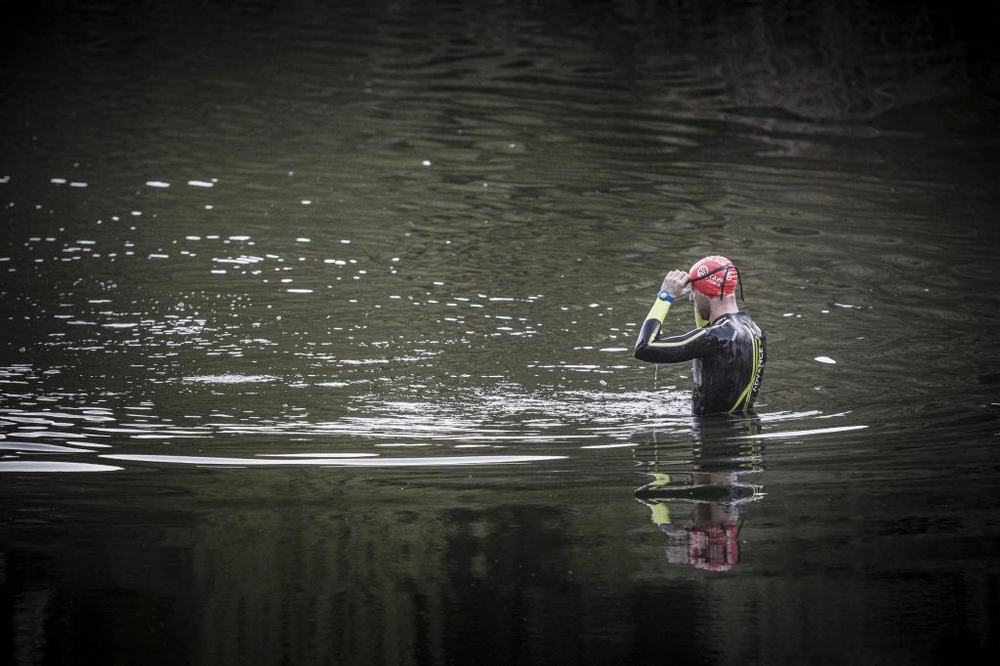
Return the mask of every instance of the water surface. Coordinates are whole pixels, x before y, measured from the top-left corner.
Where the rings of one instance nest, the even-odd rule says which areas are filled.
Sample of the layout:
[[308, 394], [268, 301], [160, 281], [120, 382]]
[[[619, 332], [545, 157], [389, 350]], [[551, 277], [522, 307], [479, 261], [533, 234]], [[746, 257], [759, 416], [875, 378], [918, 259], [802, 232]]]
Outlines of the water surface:
[[[621, 662], [667, 651], [680, 663], [936, 663], [962, 655], [978, 661], [997, 648], [1000, 532], [996, 315], [997, 124], [996, 9], [923, 6], [908, 13], [862, 4], [493, 2], [295, 3], [277, 9], [260, 0], [215, 7], [194, 3], [41, 7], [20, 28], [3, 28], [10, 65], [3, 71], [0, 264], [0, 654], [13, 663], [127, 662], [462, 663]], [[689, 417], [690, 368], [640, 364], [629, 349], [664, 273], [717, 251], [735, 260], [744, 278], [745, 308], [768, 334], [769, 360], [756, 419], [719, 422]], [[666, 325], [679, 332], [694, 323], [686, 307], [675, 307]]]

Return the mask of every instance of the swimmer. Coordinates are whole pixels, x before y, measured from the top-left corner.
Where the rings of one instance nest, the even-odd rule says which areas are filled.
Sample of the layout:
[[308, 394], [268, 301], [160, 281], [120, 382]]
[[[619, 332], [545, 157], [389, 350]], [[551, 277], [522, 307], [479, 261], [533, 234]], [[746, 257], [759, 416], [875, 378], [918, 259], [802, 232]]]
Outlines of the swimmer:
[[[657, 363], [673, 363], [692, 360], [694, 384], [691, 409], [695, 415], [724, 414], [751, 414], [760, 386], [766, 359], [766, 340], [762, 331], [747, 314], [738, 310], [735, 294], [737, 285], [742, 286], [738, 270], [726, 257], [710, 255], [695, 263], [689, 271], [672, 270], [664, 278], [661, 289], [642, 326], [635, 347], [635, 356], [640, 360]], [[661, 337], [661, 328], [672, 303], [686, 295], [693, 301], [696, 328], [684, 334], [670, 337]]]

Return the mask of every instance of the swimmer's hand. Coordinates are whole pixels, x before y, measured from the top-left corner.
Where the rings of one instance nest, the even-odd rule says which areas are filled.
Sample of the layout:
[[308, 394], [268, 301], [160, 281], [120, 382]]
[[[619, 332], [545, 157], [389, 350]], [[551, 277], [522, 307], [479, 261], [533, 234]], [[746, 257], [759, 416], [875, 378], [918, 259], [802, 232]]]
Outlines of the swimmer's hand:
[[674, 300], [681, 298], [689, 294], [691, 290], [690, 281], [690, 277], [686, 271], [678, 270], [672, 270], [666, 275], [661, 286], [661, 289], [669, 292]]

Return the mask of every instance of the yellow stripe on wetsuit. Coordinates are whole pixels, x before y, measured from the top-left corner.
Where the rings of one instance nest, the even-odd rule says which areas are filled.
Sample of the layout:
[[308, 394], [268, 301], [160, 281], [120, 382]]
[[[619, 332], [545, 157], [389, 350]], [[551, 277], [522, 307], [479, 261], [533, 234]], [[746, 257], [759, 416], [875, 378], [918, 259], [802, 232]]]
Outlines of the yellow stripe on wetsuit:
[[748, 383], [733, 406], [727, 413], [739, 411], [741, 404], [743, 404], [749, 399], [760, 371], [760, 341], [756, 337], [752, 338], [753, 352], [753, 366]]
[[649, 337], [646, 342], [647, 346], [655, 348], [670, 348], [683, 346], [700, 337], [706, 333], [706, 329], [702, 328], [692, 335], [680, 341], [669, 342], [655, 341], [658, 334], [671, 305], [671, 302], [657, 298], [647, 314], [646, 320], [655, 319], [661, 325], [651, 330]]

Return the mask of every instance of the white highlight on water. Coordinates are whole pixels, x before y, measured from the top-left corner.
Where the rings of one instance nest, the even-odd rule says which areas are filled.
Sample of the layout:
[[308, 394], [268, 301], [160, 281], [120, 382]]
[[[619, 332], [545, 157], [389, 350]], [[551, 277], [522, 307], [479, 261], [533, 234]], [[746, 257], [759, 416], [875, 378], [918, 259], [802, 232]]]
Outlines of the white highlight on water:
[[310, 458], [278, 459], [160, 455], [107, 454], [100, 457], [109, 459], [140, 462], [184, 464], [204, 466], [233, 466], [238, 467], [261, 466], [304, 466], [394, 467], [467, 466], [471, 465], [510, 464], [562, 459], [567, 456], [523, 455], [462, 456], [445, 456], [390, 458]]
[[53, 462], [41, 461], [0, 461], [0, 473], [7, 472], [27, 472], [31, 473], [48, 472], [102, 472], [123, 470], [123, 467], [90, 463]]
[[769, 439], [784, 438], [838, 433], [859, 430], [870, 427], [866, 425], [856, 425], [854, 426], [844, 426], [825, 428], [776, 432], [766, 432], [738, 437], [737, 439]]

